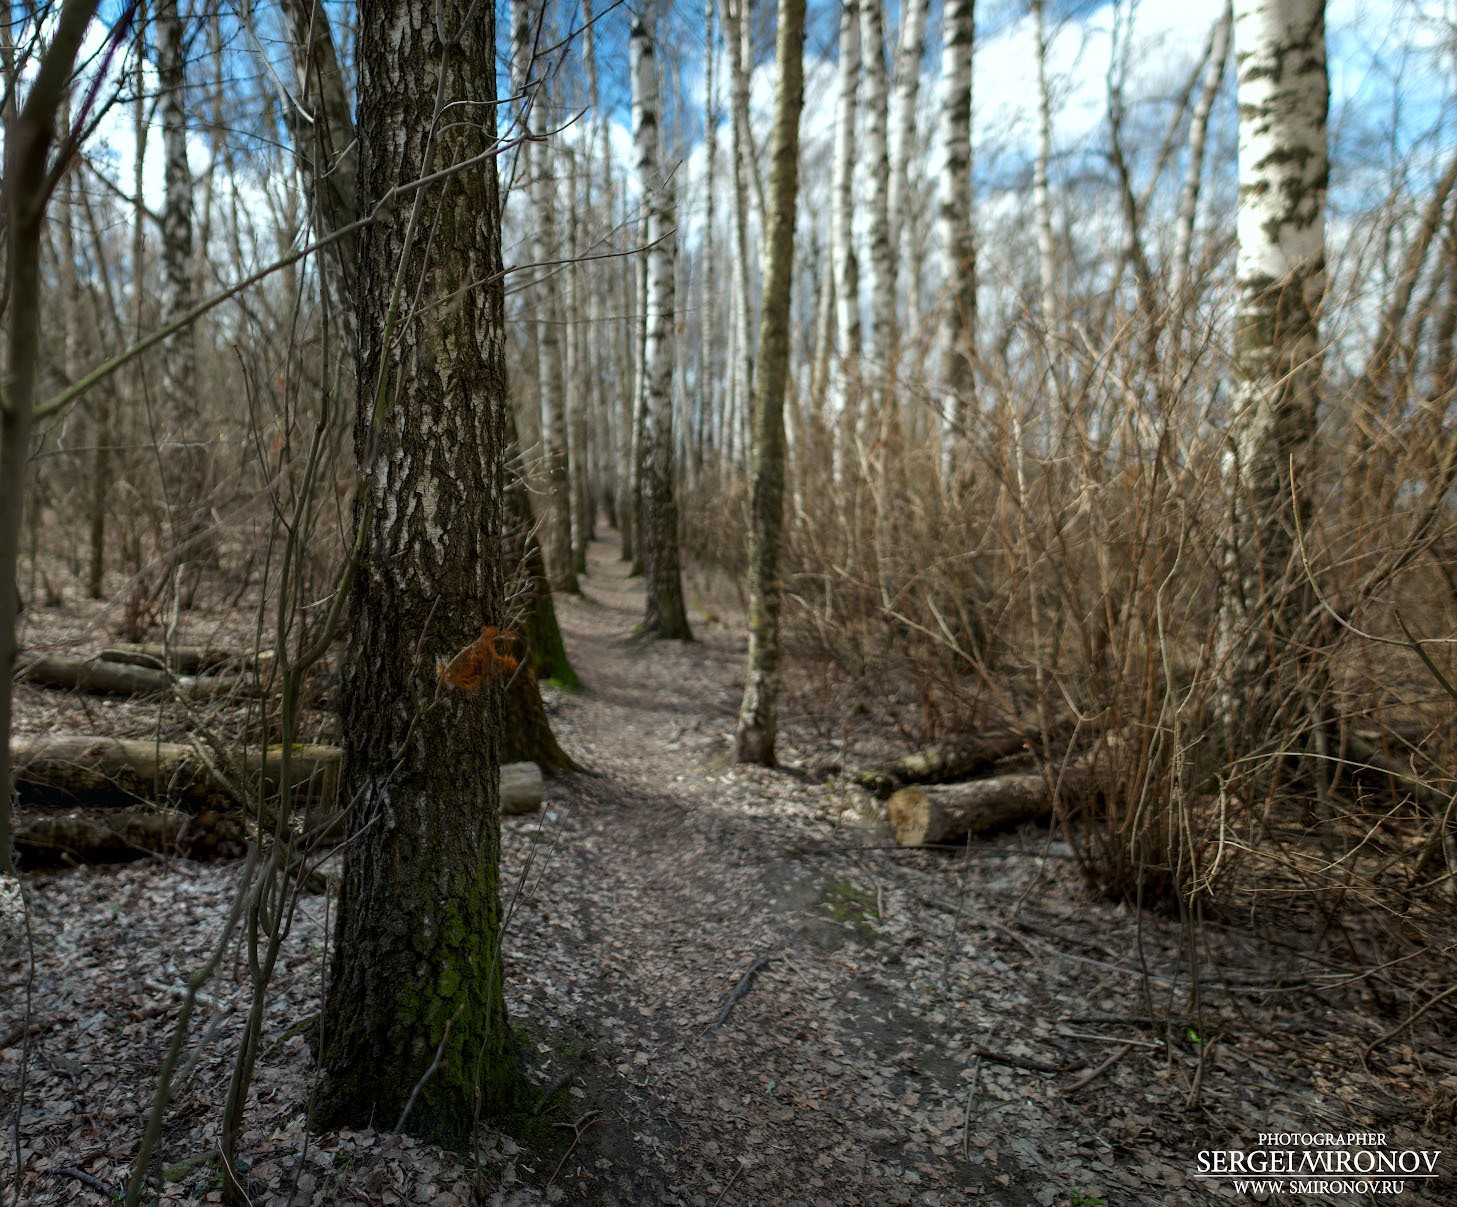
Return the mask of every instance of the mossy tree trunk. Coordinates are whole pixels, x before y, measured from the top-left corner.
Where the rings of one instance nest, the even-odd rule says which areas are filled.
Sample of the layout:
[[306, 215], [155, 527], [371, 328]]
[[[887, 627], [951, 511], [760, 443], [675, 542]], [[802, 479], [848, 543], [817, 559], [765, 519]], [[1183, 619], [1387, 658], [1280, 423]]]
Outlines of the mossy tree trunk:
[[772, 148], [768, 252], [760, 327], [758, 367], [752, 399], [752, 467], [749, 590], [749, 645], [745, 689], [737, 724], [735, 749], [738, 761], [774, 765], [779, 686], [781, 587], [780, 556], [783, 537], [785, 438], [783, 407], [789, 368], [794, 237], [798, 184], [799, 125], [803, 101], [803, 56], [805, 0], [779, 0], [777, 50], [778, 90]]
[[[503, 677], [489, 675], [471, 691], [444, 682], [438, 669], [475, 641], [483, 625], [501, 625], [505, 384], [499, 202], [494, 161], [486, 158], [404, 198], [361, 233], [357, 302], [359, 409], [356, 427], [363, 551], [355, 577], [343, 683], [344, 793], [353, 802], [331, 982], [325, 1008], [319, 1120], [324, 1126], [374, 1123], [456, 1146], [467, 1143], [477, 1118], [513, 1105], [519, 1081], [505, 1016], [500, 953], [498, 754]], [[368, 213], [391, 188], [485, 154], [495, 142], [494, 26], [464, 0], [363, 0], [359, 11], [359, 208]]]

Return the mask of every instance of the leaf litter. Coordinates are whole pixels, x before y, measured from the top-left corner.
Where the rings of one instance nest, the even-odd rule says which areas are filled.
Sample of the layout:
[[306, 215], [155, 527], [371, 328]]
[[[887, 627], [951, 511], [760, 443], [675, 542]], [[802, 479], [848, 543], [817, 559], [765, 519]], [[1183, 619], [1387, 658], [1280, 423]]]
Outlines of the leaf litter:
[[[596, 544], [583, 598], [557, 601], [584, 693], [548, 695], [557, 737], [593, 773], [555, 781], [538, 816], [504, 819], [503, 884], [519, 886], [508, 898], [508, 1009], [543, 1110], [529, 1141], [486, 1129], [466, 1157], [378, 1128], [310, 1134], [306, 1109], [316, 1070], [307, 1039], [327, 972], [330, 896], [306, 896], [280, 959], [239, 1151], [239, 1174], [258, 1205], [602, 1203], [725, 1204], [1130, 1204], [1232, 1201], [1231, 1191], [1194, 1178], [1200, 1150], [1255, 1148], [1259, 1132], [1381, 1132], [1395, 1148], [1444, 1149], [1457, 1112], [1457, 1067], [1435, 1012], [1362, 1065], [1360, 1051], [1398, 1021], [1361, 980], [1339, 985], [1282, 949], [1236, 928], [1205, 928], [1196, 985], [1179, 924], [1087, 896], [1066, 847], [1032, 827], [953, 853], [897, 850], [876, 822], [874, 803], [839, 774], [819, 775], [826, 753], [804, 697], [785, 719], [780, 771], [733, 765], [730, 746], [745, 648], [739, 629], [701, 619], [697, 642], [644, 644], [633, 636], [641, 595], [607, 542]], [[24, 1204], [105, 1203], [126, 1181], [186, 979], [221, 931], [242, 865], [157, 861], [29, 873], [30, 937], [12, 900], [1, 909], [0, 1090], [6, 1125], [0, 1180]], [[222, 1178], [211, 1159], [248, 983], [245, 955], [232, 951], [200, 1002], [190, 1066], [168, 1112], [153, 1181], [158, 1204], [223, 1202]], [[1406, 1184], [1406, 1202], [1452, 1202], [1457, 1159], [1444, 1151], [1435, 1181]], [[866, 735], [854, 754], [880, 754]]]

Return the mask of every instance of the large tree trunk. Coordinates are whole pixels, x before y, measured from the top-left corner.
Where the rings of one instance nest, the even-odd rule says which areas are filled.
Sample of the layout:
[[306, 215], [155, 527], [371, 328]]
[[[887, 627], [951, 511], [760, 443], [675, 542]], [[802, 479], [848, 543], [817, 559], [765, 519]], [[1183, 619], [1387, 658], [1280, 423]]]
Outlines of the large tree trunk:
[[1324, 290], [1324, 215], [1328, 168], [1326, 140], [1327, 82], [1322, 0], [1236, 0], [1235, 19], [1240, 124], [1237, 282], [1238, 286], [1232, 407], [1223, 471], [1229, 513], [1222, 554], [1224, 578], [1218, 633], [1223, 718], [1230, 766], [1250, 766], [1247, 756], [1296, 723], [1305, 723], [1303, 699], [1313, 691], [1306, 679], [1310, 635], [1299, 632], [1312, 602], [1297, 549], [1296, 529], [1309, 514], [1310, 483], [1322, 358], [1317, 318]]
[[75, 811], [22, 817], [15, 828], [14, 844], [26, 867], [66, 863], [109, 863], [130, 861], [156, 855], [179, 856], [191, 859], [236, 858], [245, 853], [250, 836], [242, 815], [209, 810], [199, 814], [143, 806], [98, 814]]
[[[249, 751], [233, 767], [186, 744], [74, 734], [15, 739], [12, 746], [17, 788], [25, 805], [55, 807], [117, 807], [140, 802], [174, 805], [189, 812], [238, 810], [246, 805], [236, 794], [260, 789], [264, 796], [277, 796], [285, 773], [281, 747]], [[289, 754], [287, 773], [290, 792], [304, 802], [329, 803], [336, 799], [341, 749], [329, 746], [296, 746]]]
[[791, 303], [798, 182], [799, 124], [803, 100], [803, 56], [805, 0], [779, 0], [776, 63], [778, 82], [771, 166], [768, 253], [759, 338], [759, 366], [753, 397], [753, 421], [749, 589], [749, 645], [745, 687], [736, 731], [736, 758], [772, 767], [777, 730], [782, 592], [779, 566], [783, 532], [785, 440], [783, 409], [789, 370]]
[[[1037, 738], [1037, 727], [1028, 726], [1019, 729], [975, 737], [933, 743], [909, 754], [868, 769], [855, 777], [859, 785], [879, 795], [886, 796], [910, 784], [934, 784], [965, 778], [991, 766], [1001, 760], [1025, 752]], [[1065, 716], [1057, 719], [1050, 727], [1050, 734], [1060, 735], [1071, 728], [1071, 718]]]
[[331, 980], [324, 1010], [319, 1125], [379, 1123], [452, 1145], [466, 1146], [479, 1119], [513, 1105], [521, 1083], [506, 1021], [502, 980], [498, 763], [503, 676], [453, 681], [442, 669], [478, 641], [482, 626], [504, 627], [501, 563], [506, 391], [499, 202], [494, 158], [496, 99], [494, 25], [466, 0], [362, 0], [359, 17], [360, 210], [368, 212], [397, 185], [471, 161], [383, 214], [360, 234], [357, 452], [362, 553], [355, 574], [342, 689], [343, 791], [351, 807]]
[[0, 872], [13, 872], [10, 838], [11, 769], [9, 747], [13, 702], [12, 668], [17, 649], [16, 626], [19, 598], [16, 583], [25, 476], [34, 421], [35, 396], [41, 359], [41, 251], [49, 189], [49, 156], [55, 136], [55, 118], [69, 89], [73, 66], [86, 30], [97, 8], [96, 0], [65, 0], [18, 114], [13, 89], [8, 98], [4, 153], [4, 179], [0, 197], [8, 242], [6, 263], [8, 298], [4, 366], [5, 389], [0, 396]]
[[[515, 760], [537, 762], [550, 769], [569, 770], [576, 766], [561, 750], [550, 729], [538, 688], [538, 675], [571, 690], [581, 686], [570, 664], [559, 627], [542, 552], [534, 534], [535, 522], [520, 465], [520, 444], [513, 414], [509, 407], [504, 412], [510, 469], [506, 485], [507, 548], [512, 563], [507, 569], [523, 584], [525, 599], [522, 625], [533, 675], [517, 677], [506, 699], [503, 732], [511, 736]], [[357, 136], [347, 103], [340, 105], [339, 96], [347, 97], [325, 12], [315, 0], [288, 0], [294, 36], [304, 41], [294, 50], [297, 56], [305, 44], [311, 49], [306, 68], [321, 97], [316, 120], [329, 124], [329, 131], [315, 135], [319, 147], [347, 149], [334, 152], [334, 170], [344, 172], [352, 190], [356, 178]], [[320, 208], [324, 234], [338, 231], [333, 224], [354, 214], [357, 201], [351, 192], [345, 205], [342, 197]], [[344, 244], [351, 269], [357, 254], [357, 239], [350, 235]], [[342, 326], [351, 339], [356, 335], [352, 311]], [[328, 166], [315, 158], [319, 150], [304, 153], [313, 167]]]
[[[64, 862], [104, 863], [132, 860], [158, 854], [194, 859], [235, 858], [244, 853], [250, 840], [249, 814], [234, 807], [201, 807], [194, 798], [183, 801], [185, 808], [117, 804], [116, 798], [87, 801], [85, 808], [30, 810], [23, 814], [13, 834], [16, 849], [28, 866]], [[523, 816], [539, 808], [544, 795], [541, 770], [529, 762], [501, 766], [501, 813]], [[334, 802], [311, 797], [303, 801], [302, 835], [307, 842], [335, 843], [345, 838], [347, 817]], [[21, 783], [22, 802], [26, 802], [25, 783]]]
[[631, 47], [634, 142], [648, 229], [646, 242], [647, 282], [644, 347], [642, 445], [639, 458], [642, 487], [642, 529], [640, 533], [645, 576], [646, 606], [641, 632], [650, 637], [691, 640], [682, 593], [673, 474], [672, 395], [675, 348], [674, 265], [676, 244], [671, 183], [661, 169], [660, 101], [654, 38], [642, 20], [633, 21]]

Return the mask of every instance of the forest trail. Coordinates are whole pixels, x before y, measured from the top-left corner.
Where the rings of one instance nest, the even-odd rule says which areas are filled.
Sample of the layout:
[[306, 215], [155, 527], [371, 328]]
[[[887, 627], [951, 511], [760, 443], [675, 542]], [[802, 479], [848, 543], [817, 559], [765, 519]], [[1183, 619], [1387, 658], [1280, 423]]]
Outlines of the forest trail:
[[[572, 1203], [954, 1203], [980, 1197], [999, 1204], [1195, 1202], [1209, 1196], [1188, 1174], [1212, 1124], [1181, 1110], [1199, 1056], [1181, 1052], [1170, 1067], [1146, 1021], [1132, 960], [1134, 928], [1127, 912], [1081, 901], [1066, 850], [1035, 834], [977, 847], [962, 855], [892, 850], [873, 828], [840, 819], [859, 792], [793, 772], [734, 766], [730, 752], [745, 650], [740, 632], [698, 620], [694, 643], [644, 642], [633, 635], [643, 603], [613, 540], [594, 542], [582, 597], [558, 600], [560, 619], [584, 692], [551, 697], [559, 737], [597, 775], [570, 778], [549, 789], [545, 818], [507, 820], [505, 880], [531, 886], [510, 908], [508, 994], [514, 1017], [544, 1061], [533, 1073], [543, 1085], [570, 1070], [589, 1129], [554, 1177]], [[1172, 986], [1179, 973], [1172, 935], [1147, 933], [1144, 955]], [[1249, 1101], [1284, 1097], [1278, 1076], [1251, 1065], [1245, 1074], [1266, 1084]], [[1119, 1047], [1125, 1058], [1080, 1090], [1075, 1086]], [[783, 750], [796, 759], [792, 717]], [[1098, 1016], [1097, 1024], [1070, 1025], [1067, 1017]]]
[[[904, 933], [901, 894], [860, 849], [864, 830], [834, 832], [835, 800], [825, 786], [788, 772], [733, 766], [731, 743], [745, 654], [743, 637], [698, 614], [693, 643], [645, 642], [633, 635], [643, 608], [640, 582], [629, 578], [615, 539], [594, 542], [582, 597], [558, 599], [559, 616], [584, 692], [552, 697], [559, 737], [596, 775], [569, 779], [548, 792], [547, 841], [533, 820], [508, 821], [508, 866], [532, 856], [531, 891], [512, 911], [507, 942], [511, 1009], [528, 1028], [548, 1027], [545, 1045], [587, 1037], [594, 1064], [583, 1106], [599, 1109], [583, 1159], [570, 1161], [558, 1179], [573, 1202], [713, 1202], [897, 1203], [957, 1201], [982, 1188], [1000, 1203], [1038, 1202], [1014, 1152], [971, 1126], [965, 1137], [973, 1159], [961, 1158], [969, 1085], [947, 1042], [958, 1029], [955, 980], [944, 956], [953, 916], [938, 913], [940, 935]], [[941, 985], [912, 987], [918, 961]], [[919, 998], [924, 1011], [905, 1010], [900, 997]], [[537, 1074], [550, 1082], [555, 1064]]]

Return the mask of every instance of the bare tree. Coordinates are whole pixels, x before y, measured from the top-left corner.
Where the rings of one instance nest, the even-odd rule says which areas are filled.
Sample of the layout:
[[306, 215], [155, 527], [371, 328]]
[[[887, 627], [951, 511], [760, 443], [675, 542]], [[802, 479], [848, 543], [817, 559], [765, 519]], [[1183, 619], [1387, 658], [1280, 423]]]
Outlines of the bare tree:
[[[1058, 276], [1049, 177], [1052, 148], [1052, 109], [1048, 67], [1049, 36], [1043, 0], [1031, 0], [1036, 50], [1037, 74], [1037, 148], [1034, 163], [1033, 202], [1037, 236], [1041, 315], [1045, 341], [1054, 338], [1059, 322]], [[1059, 374], [1053, 373], [1054, 382]]]
[[890, 167], [887, 135], [888, 121], [888, 92], [885, 56], [884, 0], [861, 0], [859, 8], [861, 65], [864, 90], [862, 102], [864, 147], [859, 159], [866, 188], [865, 204], [868, 210], [868, 290], [871, 321], [865, 356], [874, 386], [870, 393], [876, 401], [876, 423], [889, 420], [888, 386], [893, 372], [892, 360], [896, 342], [896, 304], [895, 261], [889, 222]]
[[646, 582], [646, 607], [642, 630], [647, 636], [691, 640], [682, 594], [673, 472], [672, 400], [675, 348], [674, 264], [677, 235], [673, 211], [672, 184], [661, 165], [660, 97], [654, 38], [643, 19], [634, 19], [631, 34], [631, 61], [634, 141], [646, 223], [645, 256], [647, 276], [644, 315], [642, 434], [638, 460], [642, 485], [642, 524], [640, 533]]
[[[189, 310], [194, 302], [194, 214], [193, 182], [188, 160], [187, 87], [184, 22], [179, 0], [156, 0], [154, 16], [163, 143], [165, 193], [161, 227], [162, 321], [171, 322]], [[174, 471], [168, 484], [173, 540], [178, 543], [180, 560], [192, 560], [208, 520], [208, 456], [198, 399], [195, 325], [189, 324], [169, 339], [162, 362], [161, 391], [167, 434], [164, 440], [164, 463]]]
[[[97, 0], [64, 0], [49, 43], [38, 55], [38, 68], [21, 105], [13, 92], [16, 77], [6, 81], [12, 109], [6, 115], [3, 190], [8, 282], [4, 378], [0, 393], [0, 871], [14, 873], [11, 838], [12, 771], [9, 751], [13, 698], [12, 670], [17, 652], [16, 628], [19, 594], [16, 580], [27, 461], [34, 422], [36, 386], [41, 362], [41, 252], [47, 208], [67, 162], [52, 163], [57, 118], [72, 84], [72, 71], [85, 31], [97, 9]], [[74, 154], [74, 146], [65, 146], [63, 156]]]
[[977, 307], [976, 252], [972, 212], [973, 190], [971, 178], [972, 66], [975, 37], [975, 0], [946, 0], [943, 12], [941, 89], [939, 136], [943, 162], [937, 188], [937, 244], [944, 271], [938, 345], [938, 367], [944, 392], [943, 477], [949, 484], [954, 475], [957, 453], [973, 398]]
[[524, 99], [526, 132], [530, 138], [521, 148], [532, 212], [530, 251], [536, 263], [533, 284], [539, 395], [545, 486], [542, 546], [552, 588], [573, 593], [579, 590], [572, 553], [572, 526], [567, 401], [563, 375], [563, 311], [555, 262], [560, 258], [556, 219], [556, 182], [545, 152], [543, 112], [545, 83], [532, 75], [537, 67], [542, 11], [534, 10], [530, 0], [511, 0], [511, 67], [513, 90]]
[[798, 187], [799, 125], [803, 101], [803, 57], [805, 0], [779, 0], [776, 55], [777, 95], [772, 141], [765, 290], [761, 310], [758, 365], [753, 396], [748, 665], [736, 733], [736, 758], [771, 767], [775, 761], [782, 596], [780, 565], [783, 531], [785, 439], [784, 396], [789, 374], [794, 237]]
[[917, 108], [925, 44], [925, 30], [929, 0], [904, 0], [901, 7], [900, 35], [896, 54], [893, 91], [890, 103], [888, 224], [891, 237], [895, 241], [894, 260], [904, 281], [906, 304], [904, 321], [907, 331], [915, 323], [919, 304], [921, 256], [917, 247], [914, 196], [911, 186], [910, 165], [915, 154], [917, 138]]
[[515, 668], [501, 636], [505, 384], [499, 207], [494, 160], [496, 107], [494, 27], [466, 0], [365, 0], [360, 12], [360, 198], [366, 211], [410, 179], [442, 176], [406, 204], [388, 208], [360, 234], [357, 458], [360, 470], [356, 566], [340, 709], [345, 749], [343, 788], [351, 807], [331, 982], [325, 1007], [320, 1119], [363, 1123], [378, 1118], [447, 1144], [464, 1144], [477, 1117], [513, 1102], [519, 1080], [506, 1026], [500, 948], [498, 748], [503, 686]]
[[1226, 71], [1233, 24], [1233, 7], [1226, 4], [1211, 34], [1205, 57], [1205, 71], [1190, 123], [1188, 164], [1181, 193], [1169, 286], [1170, 298], [1179, 299], [1184, 290], [1190, 266], [1211, 116]]
[[834, 272], [834, 289], [836, 313], [834, 370], [831, 375], [831, 409], [834, 419], [844, 424], [847, 435], [853, 433], [859, 401], [854, 383], [858, 381], [861, 338], [859, 275], [853, 235], [855, 166], [856, 162], [856, 119], [860, 68], [858, 0], [844, 0], [839, 29], [838, 85], [835, 122], [830, 249]]
[[1276, 704], [1271, 676], [1300, 660], [1293, 638], [1309, 603], [1296, 553], [1296, 527], [1309, 512], [1309, 490], [1322, 362], [1318, 317], [1325, 286], [1324, 225], [1328, 169], [1326, 131], [1328, 97], [1323, 0], [1237, 0], [1234, 6], [1240, 123], [1237, 285], [1238, 292], [1230, 427], [1225, 441], [1223, 472], [1229, 511], [1223, 551], [1224, 582], [1219, 628], [1226, 724], [1243, 735], [1264, 733]]
[[749, 99], [751, 66], [749, 29], [752, 18], [749, 0], [723, 0], [723, 11], [730, 66], [731, 152], [734, 207], [733, 337], [735, 353], [732, 359], [730, 419], [726, 427], [726, 452], [731, 461], [741, 450], [739, 417], [747, 410], [754, 373], [754, 354], [751, 336], [753, 285], [758, 251], [750, 241], [750, 178], [754, 170], [754, 147], [750, 122]]

